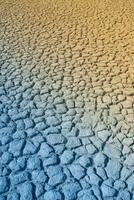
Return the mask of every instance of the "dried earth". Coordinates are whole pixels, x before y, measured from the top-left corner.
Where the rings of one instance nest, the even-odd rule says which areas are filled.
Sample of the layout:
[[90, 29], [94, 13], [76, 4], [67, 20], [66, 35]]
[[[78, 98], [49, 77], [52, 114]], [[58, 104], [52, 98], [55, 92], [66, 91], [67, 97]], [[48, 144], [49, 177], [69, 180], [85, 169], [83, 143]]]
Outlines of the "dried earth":
[[52, 0], [0, 0], [0, 7], [0, 200], [115, 200], [134, 200], [134, 1], [130, 0]]

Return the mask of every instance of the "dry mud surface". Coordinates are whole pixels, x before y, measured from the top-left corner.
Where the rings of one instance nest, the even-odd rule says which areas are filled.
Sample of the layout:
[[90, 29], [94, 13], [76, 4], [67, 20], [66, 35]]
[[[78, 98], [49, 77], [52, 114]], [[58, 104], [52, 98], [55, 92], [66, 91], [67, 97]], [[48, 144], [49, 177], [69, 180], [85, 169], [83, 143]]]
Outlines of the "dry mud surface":
[[134, 200], [134, 0], [128, 0], [51, 0], [0, 0], [0, 200], [115, 200]]

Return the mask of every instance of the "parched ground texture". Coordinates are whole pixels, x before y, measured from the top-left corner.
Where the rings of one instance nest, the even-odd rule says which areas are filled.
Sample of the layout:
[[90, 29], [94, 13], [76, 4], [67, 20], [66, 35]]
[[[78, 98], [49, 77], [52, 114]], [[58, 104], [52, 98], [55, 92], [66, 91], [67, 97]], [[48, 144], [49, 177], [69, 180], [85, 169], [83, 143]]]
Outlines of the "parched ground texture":
[[128, 0], [25, 0], [0, 0], [0, 200], [115, 200], [134, 200], [134, 0]]

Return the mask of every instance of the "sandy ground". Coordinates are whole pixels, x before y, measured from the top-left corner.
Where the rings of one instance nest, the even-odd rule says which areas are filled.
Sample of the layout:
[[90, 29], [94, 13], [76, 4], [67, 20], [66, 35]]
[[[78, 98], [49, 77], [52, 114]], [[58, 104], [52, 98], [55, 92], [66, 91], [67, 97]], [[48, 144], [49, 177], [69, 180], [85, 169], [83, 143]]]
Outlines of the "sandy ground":
[[130, 0], [52, 0], [0, 0], [0, 200], [115, 200], [134, 200], [134, 1]]

